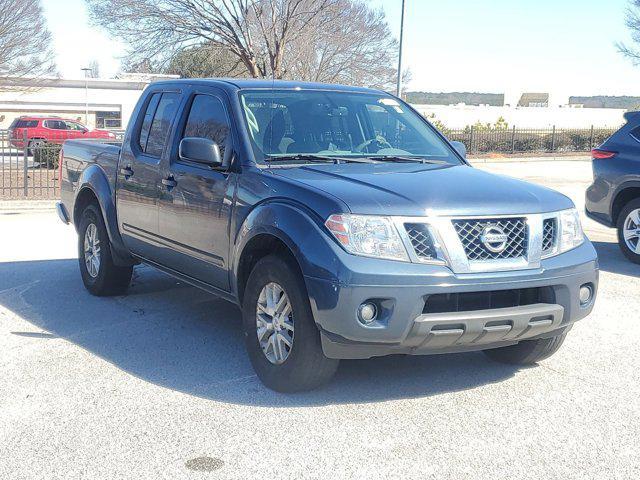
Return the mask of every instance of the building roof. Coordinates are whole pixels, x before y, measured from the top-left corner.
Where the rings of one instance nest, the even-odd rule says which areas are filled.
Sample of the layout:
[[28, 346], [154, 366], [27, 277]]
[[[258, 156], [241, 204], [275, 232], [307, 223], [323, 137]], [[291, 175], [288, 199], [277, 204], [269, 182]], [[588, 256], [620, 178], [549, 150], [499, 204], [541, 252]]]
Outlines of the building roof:
[[549, 93], [538, 93], [526, 92], [522, 94], [518, 103], [518, 106], [522, 106], [526, 107], [532, 104], [549, 104], [549, 97], [550, 97]]

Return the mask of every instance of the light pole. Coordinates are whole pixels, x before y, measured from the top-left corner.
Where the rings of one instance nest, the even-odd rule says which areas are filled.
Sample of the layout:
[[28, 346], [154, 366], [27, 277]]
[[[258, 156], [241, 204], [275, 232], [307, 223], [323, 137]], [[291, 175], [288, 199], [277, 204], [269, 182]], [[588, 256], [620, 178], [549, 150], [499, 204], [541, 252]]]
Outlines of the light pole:
[[397, 80], [397, 89], [396, 93], [397, 97], [401, 97], [402, 89], [402, 71], [403, 49], [404, 21], [406, 9], [405, 0], [402, 0], [401, 24], [400, 25], [399, 51], [398, 65]]
[[85, 125], [88, 129], [88, 76], [90, 71], [91, 73], [92, 69], [92, 68], [85, 67], [85, 68], [80, 69], [84, 72], [85, 76]]

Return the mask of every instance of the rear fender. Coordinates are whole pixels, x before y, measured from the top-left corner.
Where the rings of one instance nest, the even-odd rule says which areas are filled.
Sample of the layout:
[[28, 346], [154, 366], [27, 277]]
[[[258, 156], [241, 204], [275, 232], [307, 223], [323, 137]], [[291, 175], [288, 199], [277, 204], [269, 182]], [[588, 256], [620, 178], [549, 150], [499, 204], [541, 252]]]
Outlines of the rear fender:
[[91, 190], [98, 202], [105, 224], [111, 245], [112, 255], [115, 263], [122, 266], [136, 263], [129, 253], [124, 244], [118, 228], [117, 217], [115, 205], [115, 198], [112, 188], [104, 171], [96, 164], [92, 164], [85, 169], [80, 176], [77, 183], [78, 187], [75, 194], [73, 218], [77, 230], [78, 227], [78, 221], [82, 212], [78, 211], [78, 200], [84, 193], [87, 189]]

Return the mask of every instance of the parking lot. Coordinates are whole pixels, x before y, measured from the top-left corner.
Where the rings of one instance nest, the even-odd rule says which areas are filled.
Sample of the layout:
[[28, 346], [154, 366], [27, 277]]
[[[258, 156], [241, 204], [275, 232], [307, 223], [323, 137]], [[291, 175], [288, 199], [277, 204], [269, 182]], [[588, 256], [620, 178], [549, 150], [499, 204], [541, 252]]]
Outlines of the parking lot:
[[[59, 222], [53, 210], [45, 208], [15, 209], [4, 206], [0, 213], [0, 479], [107, 478], [292, 478], [580, 479], [640, 479], [640, 266], [627, 262], [617, 248], [614, 232], [584, 219], [584, 227], [599, 253], [601, 269], [599, 298], [592, 316], [576, 324], [559, 353], [535, 367], [520, 368], [493, 363], [480, 353], [419, 357], [402, 356], [343, 362], [334, 381], [322, 390], [288, 396], [267, 390], [256, 378], [244, 350], [239, 315], [236, 307], [145, 266], [137, 267], [129, 296], [110, 298], [93, 298], [83, 288], [77, 268], [75, 231]], [[522, 178], [554, 188], [570, 196], [582, 211], [584, 191], [592, 176], [589, 161], [482, 163], [477, 167]]]

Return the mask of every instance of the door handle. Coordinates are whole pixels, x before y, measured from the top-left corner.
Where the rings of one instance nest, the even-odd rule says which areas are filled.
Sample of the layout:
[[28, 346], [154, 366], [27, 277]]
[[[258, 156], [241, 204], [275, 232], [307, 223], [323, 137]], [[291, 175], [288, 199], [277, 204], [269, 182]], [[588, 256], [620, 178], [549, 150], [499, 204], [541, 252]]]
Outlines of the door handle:
[[162, 180], [162, 184], [166, 186], [168, 189], [172, 189], [173, 187], [177, 186], [177, 182], [174, 178], [173, 176], [170, 176]]
[[130, 166], [128, 166], [120, 169], [120, 173], [127, 179], [132, 176], [133, 176], [134, 173]]

